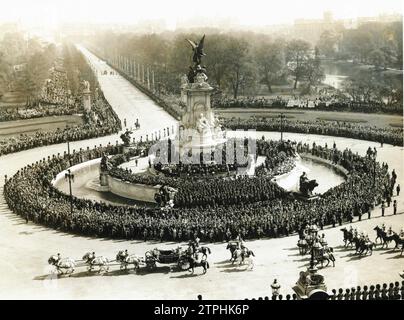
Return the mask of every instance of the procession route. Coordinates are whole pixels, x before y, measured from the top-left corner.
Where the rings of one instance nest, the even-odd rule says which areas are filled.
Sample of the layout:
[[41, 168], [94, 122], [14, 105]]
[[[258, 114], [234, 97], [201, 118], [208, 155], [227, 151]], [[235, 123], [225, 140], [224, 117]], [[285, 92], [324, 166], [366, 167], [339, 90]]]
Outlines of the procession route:
[[[51, 277], [51, 269], [46, 260], [53, 254], [60, 253], [65, 257], [80, 259], [87, 251], [93, 251], [114, 261], [117, 251], [127, 249], [131, 253], [141, 255], [156, 247], [164, 249], [177, 247], [179, 243], [169, 243], [114, 240], [85, 237], [65, 233], [28, 222], [9, 210], [3, 195], [4, 175], [12, 176], [20, 168], [50, 155], [66, 151], [66, 144], [58, 144], [24, 151], [0, 157], [0, 262], [0, 299], [193, 299], [199, 294], [205, 299], [240, 299], [271, 295], [270, 285], [275, 277], [281, 285], [280, 293], [285, 294], [292, 293], [292, 287], [298, 279], [299, 272], [306, 269], [309, 262], [309, 256], [300, 256], [297, 249], [297, 236], [283, 238], [248, 241], [247, 246], [256, 254], [254, 271], [244, 271], [245, 267], [236, 268], [229, 264], [230, 253], [226, 249], [226, 243], [203, 244], [211, 247], [212, 253], [208, 258], [210, 268], [206, 275], [201, 275], [201, 269], [196, 269], [194, 276], [162, 264], [152, 273], [140, 269], [139, 273], [119, 271], [119, 267], [115, 262], [108, 274], [88, 273], [85, 267], [78, 267], [71, 277]], [[376, 248], [373, 255], [361, 258], [354, 256], [352, 251], [342, 248], [342, 232], [337, 228], [323, 230], [329, 245], [335, 248], [336, 268], [329, 267], [320, 271], [324, 276], [328, 289], [395, 281], [399, 279], [398, 272], [402, 271], [404, 259], [395, 251]], [[109, 67], [86, 50], [81, 48], [97, 71], [101, 88], [109, 102], [120, 117], [132, 122], [137, 117], [142, 127], [133, 134], [137, 137], [164, 126], [170, 126], [176, 122], [156, 104], [118, 75], [101, 76], [100, 72]], [[403, 187], [403, 174], [404, 148], [387, 145], [380, 149], [378, 144], [366, 141], [325, 136], [284, 133], [284, 139], [332, 145], [334, 141], [339, 149], [350, 148], [363, 156], [368, 147], [377, 146], [379, 162], [388, 162], [390, 170], [395, 167], [399, 182]], [[354, 223], [357, 227], [370, 235], [371, 239], [375, 238], [374, 226], [383, 222], [398, 232], [404, 225], [404, 213], [392, 217], [392, 207], [386, 209], [386, 217], [380, 219], [380, 207], [372, 213], [372, 219]], [[117, 141], [118, 135], [70, 143], [72, 150]], [[279, 139], [280, 134], [276, 132], [258, 133], [268, 138]], [[404, 211], [404, 197], [397, 198], [399, 213]]]

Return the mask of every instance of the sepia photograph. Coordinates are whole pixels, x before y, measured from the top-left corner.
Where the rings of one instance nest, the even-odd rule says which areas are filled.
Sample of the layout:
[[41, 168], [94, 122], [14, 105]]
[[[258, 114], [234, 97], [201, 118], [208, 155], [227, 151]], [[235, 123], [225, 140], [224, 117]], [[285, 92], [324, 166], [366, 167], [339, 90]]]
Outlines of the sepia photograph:
[[[252, 312], [252, 303], [267, 300], [404, 300], [404, 192], [403, 105], [403, 0], [345, 0], [221, 1], [157, 0], [17, 0], [3, 1], [0, 13], [0, 249], [0, 300], [158, 300], [147, 313], [182, 318], [238, 315], [242, 318]], [[184, 301], [193, 301], [198, 308], [190, 308]], [[204, 304], [205, 300], [220, 301], [216, 304]]]

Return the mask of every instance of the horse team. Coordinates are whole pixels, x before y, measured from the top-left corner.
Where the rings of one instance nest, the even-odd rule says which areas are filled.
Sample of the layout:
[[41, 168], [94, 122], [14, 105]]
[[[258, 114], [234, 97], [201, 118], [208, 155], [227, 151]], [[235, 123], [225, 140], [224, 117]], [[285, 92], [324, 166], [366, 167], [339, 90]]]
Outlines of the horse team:
[[[167, 263], [176, 263], [179, 269], [185, 271], [190, 271], [193, 275], [195, 267], [203, 267], [203, 275], [207, 272], [209, 265], [207, 258], [211, 251], [210, 247], [199, 246], [199, 241], [190, 241], [188, 248], [184, 251], [180, 247], [170, 250], [160, 250], [156, 249], [146, 252], [145, 257], [134, 254], [129, 254], [127, 250], [120, 250], [114, 260], [103, 256], [98, 256], [93, 252], [87, 252], [79, 261], [68, 257], [62, 258], [60, 254], [53, 255], [48, 259], [48, 263], [55, 267], [57, 274], [61, 275], [65, 274], [70, 275], [74, 272], [76, 267], [82, 266], [86, 266], [89, 273], [98, 269], [98, 273], [104, 272], [108, 272], [110, 267], [111, 263], [116, 262], [120, 264], [120, 270], [127, 271], [131, 265], [136, 272], [144, 265], [148, 270], [152, 270], [156, 268], [158, 263], [162, 264]], [[254, 253], [244, 246], [243, 242], [236, 241], [229, 242], [226, 249], [230, 249], [231, 257], [230, 261], [232, 265], [238, 260], [238, 266], [248, 263], [247, 269], [252, 270], [254, 266], [253, 259]], [[170, 257], [170, 259], [161, 259], [162, 253], [165, 253], [164, 257]]]
[[342, 228], [344, 245], [346, 247], [351, 247], [355, 246], [355, 254], [364, 255], [368, 253], [372, 254], [373, 249], [376, 245], [381, 244], [381, 248], [388, 248], [390, 242], [394, 241], [395, 243], [393, 250], [401, 249], [401, 255], [403, 255], [404, 247], [404, 235], [401, 231], [401, 234], [392, 231], [390, 232], [386, 232], [383, 227], [376, 226], [373, 230], [375, 230], [377, 235], [374, 242], [370, 241], [367, 236], [360, 235], [354, 230], [350, 229]]
[[336, 260], [333, 253], [333, 248], [329, 246], [325, 238], [325, 235], [320, 236], [318, 232], [318, 227], [314, 224], [306, 226], [299, 231], [299, 239], [297, 245], [299, 249], [299, 253], [302, 255], [309, 253], [313, 256], [314, 265], [321, 264], [322, 269], [324, 266], [324, 262], [326, 268], [331, 262], [334, 268]]

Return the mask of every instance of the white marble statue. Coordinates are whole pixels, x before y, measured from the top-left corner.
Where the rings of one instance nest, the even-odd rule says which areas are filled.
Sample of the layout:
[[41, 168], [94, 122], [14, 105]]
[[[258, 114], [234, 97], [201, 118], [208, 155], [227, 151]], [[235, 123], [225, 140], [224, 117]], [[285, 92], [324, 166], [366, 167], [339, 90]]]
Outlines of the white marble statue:
[[204, 133], [210, 129], [210, 125], [206, 117], [201, 113], [199, 118], [197, 122], [197, 131], [200, 133]]
[[181, 78], [181, 88], [185, 88], [187, 87], [189, 83], [188, 78], [186, 74], [184, 74]]

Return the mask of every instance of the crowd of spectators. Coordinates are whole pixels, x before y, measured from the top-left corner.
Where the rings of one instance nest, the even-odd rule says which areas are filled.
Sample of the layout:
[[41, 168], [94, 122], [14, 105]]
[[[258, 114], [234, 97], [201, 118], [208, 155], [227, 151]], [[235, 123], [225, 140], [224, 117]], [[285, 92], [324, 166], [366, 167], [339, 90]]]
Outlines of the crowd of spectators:
[[48, 145], [60, 143], [68, 141], [73, 141], [93, 138], [96, 137], [108, 135], [119, 132], [121, 129], [121, 123], [117, 115], [106, 100], [101, 91], [96, 99], [92, 103], [92, 112], [84, 115], [84, 123], [85, 124], [62, 128], [58, 128], [54, 131], [39, 131], [34, 134], [21, 134], [18, 136], [0, 140], [0, 155], [16, 152], [32, 148]]
[[66, 72], [61, 66], [56, 66], [51, 69], [49, 78], [46, 80], [44, 85], [41, 90], [39, 97], [39, 101], [46, 104], [53, 105], [70, 105], [74, 103], [74, 100], [71, 93], [69, 89], [69, 84]]
[[258, 96], [251, 96], [234, 98], [225, 96], [223, 97], [213, 99], [212, 104], [213, 108], [306, 108], [327, 111], [357, 112], [370, 113], [389, 113], [402, 114], [402, 106], [398, 105], [386, 105], [378, 102], [374, 102], [371, 104], [354, 102], [339, 94], [320, 94], [313, 97], [285, 96], [268, 97]]
[[263, 118], [251, 117], [247, 119], [233, 118], [223, 120], [223, 126], [231, 130], [240, 129], [247, 130], [253, 128], [259, 131], [278, 131], [282, 130], [286, 132], [326, 135], [350, 138], [387, 143], [397, 146], [403, 146], [403, 128], [384, 127], [384, 128], [373, 126], [341, 121], [327, 121], [323, 120], [309, 121], [283, 119], [282, 124], [280, 118]]
[[69, 85], [66, 73], [62, 68], [53, 67], [50, 71], [50, 75], [42, 87], [38, 98], [33, 104], [24, 106], [3, 106], [0, 111], [0, 121], [7, 121], [37, 118], [48, 116], [56, 116], [78, 114], [83, 113], [82, 97], [79, 95], [73, 96], [69, 89]]
[[[268, 141], [262, 139], [256, 142], [258, 156], [265, 156], [265, 161], [261, 167], [257, 176], [253, 178], [240, 177], [236, 178], [229, 173], [247, 165], [238, 165], [236, 159], [230, 164], [226, 164], [225, 150], [221, 150], [224, 154], [221, 163], [205, 164], [162, 164], [158, 161], [153, 167], [164, 174], [155, 176], [147, 174], [134, 174], [129, 170], [116, 167], [122, 162], [111, 159], [116, 165], [108, 172], [111, 176], [128, 182], [152, 185], [168, 185], [178, 189], [174, 201], [176, 207], [201, 207], [247, 203], [285, 197], [285, 191], [270, 180], [277, 174], [284, 173], [294, 167], [293, 158], [295, 154], [294, 147], [290, 142]], [[238, 144], [249, 144], [243, 138]], [[219, 175], [225, 171], [226, 175]]]
[[[278, 188], [269, 185], [251, 182], [251, 189], [246, 187], [244, 196], [249, 198], [238, 201], [233, 195], [234, 202], [226, 203], [210, 203], [189, 208], [158, 208], [142, 206], [130, 207], [117, 206], [73, 197], [73, 212], [70, 212], [70, 197], [54, 188], [50, 181], [59, 172], [68, 167], [67, 155], [59, 155], [23, 168], [5, 184], [4, 192], [6, 200], [12, 210], [30, 220], [63, 230], [89, 236], [168, 241], [182, 241], [199, 238], [203, 241], [227, 241], [239, 235], [245, 239], [287, 236], [300, 230], [308, 223], [315, 223], [322, 228], [327, 225], [341, 225], [346, 221], [352, 221], [352, 215], [366, 213], [382, 201], [391, 183], [387, 165], [381, 166], [370, 158], [360, 156], [348, 150], [340, 151], [333, 147], [310, 146], [300, 143], [296, 145], [297, 150], [311, 151], [314, 155], [331, 159], [348, 170], [349, 174], [346, 181], [310, 202], [302, 201], [291, 197], [271, 196], [271, 190], [279, 193]], [[101, 156], [102, 152], [114, 153], [110, 151], [99, 148], [95, 150], [82, 150], [76, 159], [88, 159]], [[219, 188], [215, 192], [220, 197], [226, 194], [226, 188]]]

